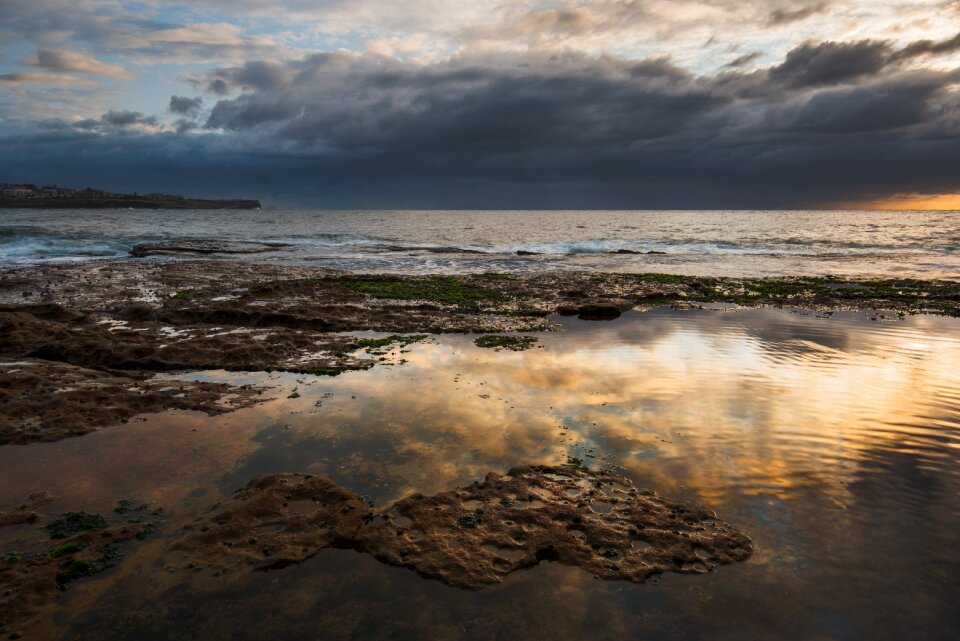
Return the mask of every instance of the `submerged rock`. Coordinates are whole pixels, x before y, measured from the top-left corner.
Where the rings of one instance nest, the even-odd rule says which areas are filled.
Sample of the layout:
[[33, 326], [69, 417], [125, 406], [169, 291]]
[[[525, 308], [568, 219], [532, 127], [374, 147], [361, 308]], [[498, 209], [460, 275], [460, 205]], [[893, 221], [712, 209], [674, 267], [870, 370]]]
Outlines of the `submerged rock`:
[[626, 477], [574, 467], [524, 466], [510, 470], [506, 475], [491, 473], [480, 483], [428, 497], [416, 494], [381, 509], [370, 509], [356, 496], [326, 478], [295, 474], [280, 474], [254, 479], [230, 504], [201, 519], [175, 547], [190, 566], [200, 563], [218, 572], [249, 568], [272, 568], [303, 561], [329, 546], [350, 548], [369, 553], [387, 564], [406, 567], [455, 587], [477, 590], [499, 583], [510, 573], [548, 560], [579, 567], [601, 578], [641, 583], [654, 574], [665, 572], [704, 573], [724, 564], [746, 560], [753, 553], [750, 537], [716, 518], [713, 512], [638, 490]]
[[155, 255], [184, 255], [233, 254], [253, 254], [274, 251], [288, 245], [284, 243], [270, 243], [206, 240], [180, 240], [173, 242], [140, 243], [134, 246], [129, 252], [131, 256], [140, 257]]
[[6, 512], [0, 512], [0, 527], [36, 522], [40, 517], [35, 511], [37, 508], [55, 501], [55, 497], [46, 491], [35, 493], [30, 495], [25, 502], [13, 509]]
[[[120, 561], [128, 544], [145, 539], [159, 524], [162, 510], [144, 504], [137, 507], [132, 514], [117, 512], [113, 516], [105, 516], [83, 512], [66, 513], [43, 528], [37, 527], [20, 537], [20, 541], [28, 550], [0, 550], [0, 635], [16, 635], [40, 619], [62, 591], [75, 581], [108, 570]], [[30, 495], [27, 502], [7, 514], [29, 511], [54, 500], [47, 492]], [[28, 522], [34, 522], [42, 517], [35, 514]]]

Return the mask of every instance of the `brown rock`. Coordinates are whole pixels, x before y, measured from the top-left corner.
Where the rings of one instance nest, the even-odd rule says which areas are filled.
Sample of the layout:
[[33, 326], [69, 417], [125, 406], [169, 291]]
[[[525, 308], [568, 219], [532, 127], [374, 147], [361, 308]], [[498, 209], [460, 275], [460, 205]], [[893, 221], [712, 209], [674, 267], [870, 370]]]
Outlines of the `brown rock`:
[[477, 590], [499, 583], [507, 574], [549, 560], [580, 567], [601, 578], [643, 582], [652, 575], [664, 572], [705, 573], [723, 564], [746, 560], [752, 554], [752, 544], [748, 536], [717, 519], [713, 512], [637, 490], [628, 479], [613, 474], [572, 467], [523, 466], [504, 474], [489, 473], [484, 482], [429, 497], [416, 494], [379, 510], [370, 510], [355, 496], [328, 479], [289, 473], [255, 479], [226, 507], [197, 523], [175, 549], [185, 553], [188, 561], [203, 563], [217, 571], [248, 567], [270, 568], [304, 560], [328, 546], [347, 547], [370, 553], [385, 563], [409, 568], [452, 586]]
[[134, 246], [129, 252], [131, 256], [140, 257], [159, 255], [197, 255], [220, 254], [254, 254], [275, 251], [288, 245], [284, 243], [268, 243], [213, 240], [182, 240], [174, 242], [141, 243]]
[[639, 492], [626, 477], [569, 467], [527, 466], [512, 469], [505, 476], [489, 473], [484, 483], [427, 497], [416, 495], [402, 500], [385, 510], [378, 520], [359, 531], [359, 546], [386, 563], [412, 568], [423, 575], [457, 587], [476, 590], [498, 583], [509, 573], [547, 561], [577, 566], [599, 577], [641, 583], [654, 574], [670, 571], [696, 573], [709, 571], [722, 564], [745, 560], [751, 555], [752, 543], [746, 535], [719, 521], [711, 511], [660, 498], [651, 492]]
[[[261, 401], [260, 390], [250, 387], [238, 387], [218, 383], [171, 380], [143, 380], [142, 376], [92, 370], [63, 363], [32, 359], [12, 361], [0, 358], [0, 404], [5, 409], [0, 416], [0, 445], [53, 441], [84, 434], [106, 426], [122, 423], [136, 415], [174, 409], [203, 411], [212, 415], [248, 407]], [[220, 401], [229, 394], [229, 402]]]
[[[117, 512], [107, 518], [96, 516], [98, 526], [57, 540], [38, 526], [32, 530], [31, 552], [3, 551], [0, 555], [0, 635], [17, 634], [37, 621], [58, 598], [61, 592], [73, 582], [107, 570], [119, 562], [127, 545], [134, 541], [144, 539], [159, 523], [159, 510], [139, 505], [132, 508], [122, 502]], [[53, 497], [44, 492], [30, 496], [25, 506], [38, 506], [52, 501]], [[24, 512], [22, 506], [13, 512]]]
[[54, 501], [56, 497], [45, 491], [31, 494], [25, 502], [19, 506], [7, 512], [0, 512], [0, 527], [36, 522], [40, 517], [34, 510], [39, 507], [46, 505]]
[[229, 504], [192, 526], [188, 536], [175, 545], [174, 549], [184, 553], [192, 563], [203, 563], [223, 571], [245, 568], [280, 567], [307, 559], [326, 547], [351, 547], [357, 531], [370, 513], [370, 508], [357, 496], [325, 477], [290, 473], [257, 477], [234, 496]]

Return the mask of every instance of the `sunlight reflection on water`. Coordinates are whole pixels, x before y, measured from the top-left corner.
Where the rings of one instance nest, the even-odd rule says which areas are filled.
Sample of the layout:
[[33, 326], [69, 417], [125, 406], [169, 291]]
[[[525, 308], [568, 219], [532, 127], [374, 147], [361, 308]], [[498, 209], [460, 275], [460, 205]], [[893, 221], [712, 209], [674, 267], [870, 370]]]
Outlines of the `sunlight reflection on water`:
[[[168, 639], [193, 638], [436, 638], [901, 639], [949, 639], [956, 633], [953, 598], [960, 586], [957, 526], [960, 506], [960, 321], [927, 316], [871, 321], [868, 314], [846, 313], [829, 317], [771, 309], [728, 312], [659, 309], [600, 324], [560, 318], [564, 331], [541, 336], [542, 347], [519, 353], [476, 349], [468, 336], [441, 336], [411, 347], [407, 364], [329, 377], [208, 372], [195, 378], [280, 386], [273, 401], [220, 418], [177, 412], [58, 443], [0, 448], [3, 504], [45, 488], [63, 497], [56, 508], [106, 509], [124, 495], [160, 501], [171, 511], [166, 533], [258, 474], [285, 471], [322, 473], [381, 504], [412, 492], [435, 493], [523, 463], [561, 463], [574, 456], [593, 466], [618, 469], [642, 487], [709, 506], [755, 539], [756, 553], [752, 561], [701, 577], [668, 576], [643, 586], [595, 581], [580, 570], [549, 565], [513, 575], [503, 587], [477, 594], [461, 592], [350, 552], [329, 550], [301, 566], [211, 590], [178, 585], [184, 577], [154, 577], [162, 545], [140, 549], [111, 577], [79, 586], [49, 629], [67, 638]], [[301, 397], [286, 398], [294, 386]]]

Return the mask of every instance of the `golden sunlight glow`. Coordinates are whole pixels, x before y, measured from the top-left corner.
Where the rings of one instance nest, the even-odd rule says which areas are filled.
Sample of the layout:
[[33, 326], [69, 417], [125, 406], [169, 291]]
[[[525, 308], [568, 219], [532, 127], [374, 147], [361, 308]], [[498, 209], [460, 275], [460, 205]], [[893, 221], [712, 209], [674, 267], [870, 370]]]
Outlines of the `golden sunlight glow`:
[[900, 194], [854, 204], [844, 208], [870, 210], [960, 210], [960, 193], [946, 193], [944, 194]]

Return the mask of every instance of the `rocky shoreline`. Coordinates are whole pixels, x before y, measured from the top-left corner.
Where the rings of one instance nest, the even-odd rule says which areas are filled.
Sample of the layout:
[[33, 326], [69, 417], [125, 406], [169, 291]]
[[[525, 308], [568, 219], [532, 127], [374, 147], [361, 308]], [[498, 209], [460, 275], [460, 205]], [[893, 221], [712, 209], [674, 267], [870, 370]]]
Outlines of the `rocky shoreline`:
[[[729, 279], [652, 274], [617, 274], [557, 272], [530, 275], [482, 274], [455, 276], [360, 275], [337, 270], [271, 266], [218, 260], [153, 263], [127, 261], [11, 267], [0, 270], [0, 397], [8, 409], [0, 423], [0, 443], [23, 443], [64, 438], [127, 420], [135, 414], [176, 408], [218, 413], [256, 402], [257, 393], [223, 385], [178, 383], [175, 387], [150, 380], [155, 373], [217, 369], [240, 371], [284, 371], [327, 376], [397, 362], [403, 346], [426, 335], [452, 332], [486, 334], [543, 332], [557, 329], [551, 315], [573, 315], [585, 320], [611, 320], [630, 310], [666, 305], [681, 309], [720, 303], [744, 306], [771, 305], [805, 307], [826, 315], [843, 309], [876, 309], [876, 318], [921, 313], [960, 315], [960, 283], [944, 281], [840, 281], [823, 278]], [[391, 336], [372, 340], [350, 335], [366, 331], [389, 332]], [[234, 399], [229, 406], [218, 402], [227, 393]], [[497, 345], [498, 341], [485, 338], [479, 344]], [[526, 337], [516, 344], [534, 344]]]
[[[642, 583], [661, 573], [706, 574], [724, 565], [747, 561], [754, 552], [751, 538], [707, 508], [661, 497], [652, 491], [637, 489], [627, 477], [568, 464], [561, 466], [528, 465], [486, 474], [485, 480], [430, 496], [414, 494], [382, 507], [374, 507], [329, 477], [297, 473], [280, 473], [254, 478], [225, 502], [214, 504], [153, 548], [163, 549], [155, 567], [177, 583], [215, 578], [220, 585], [243, 584], [253, 572], [279, 569], [309, 560], [328, 547], [350, 549], [454, 587], [475, 592], [498, 585], [510, 574], [548, 561], [581, 568], [597, 578]], [[6, 512], [0, 512], [0, 528], [20, 527], [19, 546], [0, 555], [0, 634], [15, 639], [39, 622], [73, 582], [110, 570], [162, 526], [166, 512], [162, 507], [128, 499], [119, 500], [111, 513], [53, 512], [47, 507], [58, 498], [40, 491]]]
[[[538, 333], [560, 330], [559, 314], [597, 321], [612, 320], [627, 312], [663, 306], [685, 309], [766, 305], [809, 308], [826, 317], [839, 310], [871, 310], [876, 320], [912, 314], [960, 315], [960, 284], [946, 281], [888, 280], [843, 281], [825, 278], [740, 279], [568, 272], [428, 276], [364, 275], [342, 271], [215, 260], [113, 261], [0, 268], [0, 447], [55, 441], [121, 425], [139, 415], [177, 409], [219, 414], [253, 405], [270, 396], [261, 388], [171, 379], [156, 374], [203, 370], [282, 371], [321, 377], [403, 363], [405, 348], [438, 333], [467, 333], [478, 347], [506, 353], [539, 347]], [[304, 474], [298, 470], [259, 477], [165, 536], [166, 572], [172, 577], [211, 576], [239, 582], [253, 570], [274, 569], [305, 561], [328, 547], [351, 549], [455, 587], [476, 591], [502, 583], [510, 573], [548, 561], [579, 567], [603, 579], [642, 582], [661, 572], [703, 573], [752, 556], [751, 538], [704, 508], [660, 497], [611, 472], [585, 469], [577, 458], [559, 467], [527, 465], [427, 497], [416, 493], [378, 508], [329, 477]], [[40, 491], [0, 515], [0, 527], [19, 531], [28, 545], [5, 551], [0, 571], [0, 633], [15, 634], [39, 620], [71, 582], [105, 571], [160, 525], [160, 509], [125, 500], [108, 516], [80, 512], [54, 514], [45, 508], [54, 498]], [[259, 247], [230, 246], [241, 254]], [[190, 247], [200, 254], [211, 248], [205, 244]]]
[[195, 199], [162, 199], [131, 196], [127, 197], [112, 197], [92, 198], [76, 197], [24, 198], [20, 199], [0, 198], [0, 209], [165, 209], [187, 210], [192, 209], [258, 209], [262, 206], [258, 200], [235, 199], [217, 200]]

